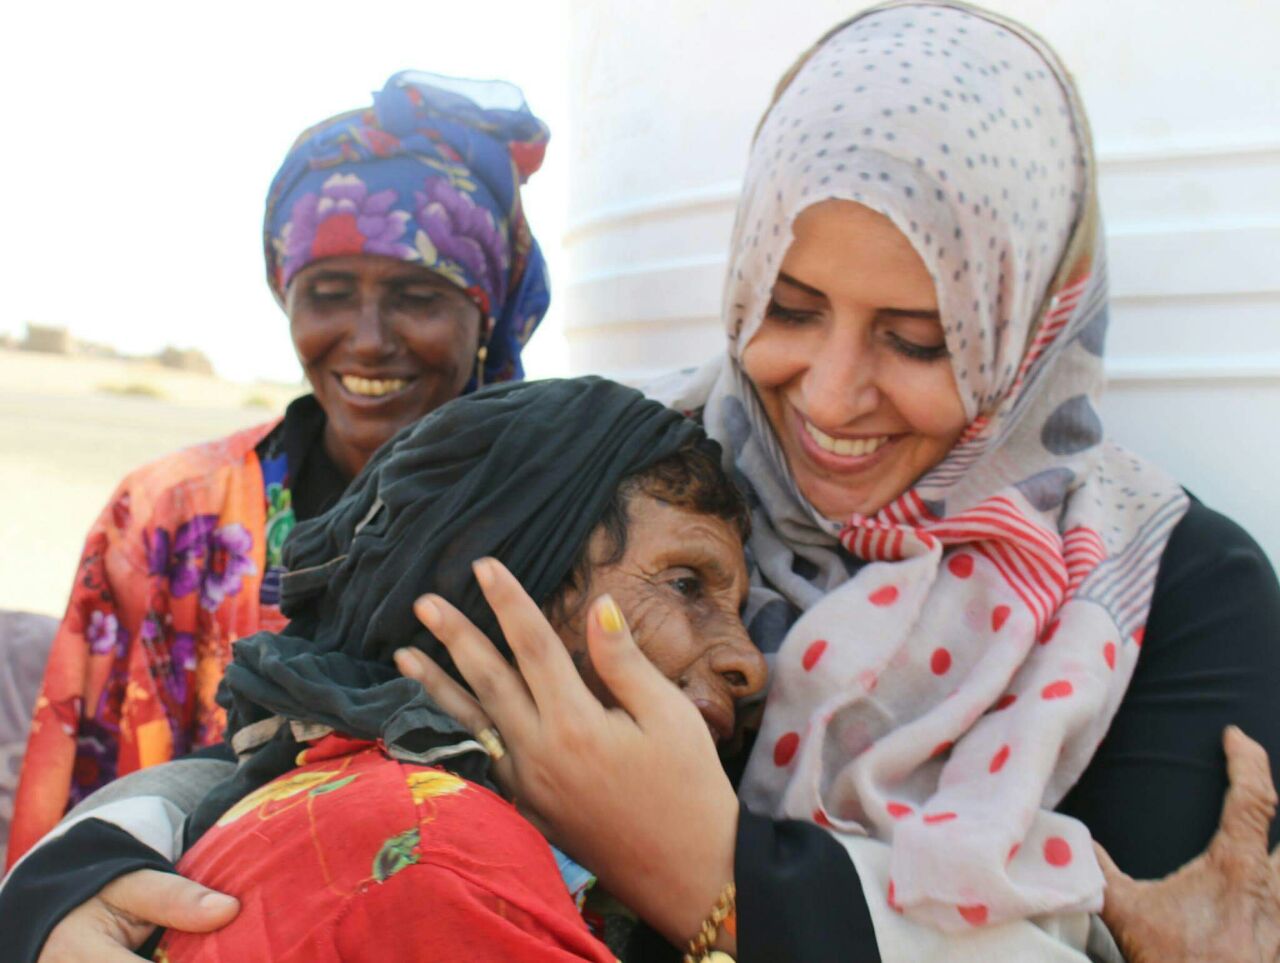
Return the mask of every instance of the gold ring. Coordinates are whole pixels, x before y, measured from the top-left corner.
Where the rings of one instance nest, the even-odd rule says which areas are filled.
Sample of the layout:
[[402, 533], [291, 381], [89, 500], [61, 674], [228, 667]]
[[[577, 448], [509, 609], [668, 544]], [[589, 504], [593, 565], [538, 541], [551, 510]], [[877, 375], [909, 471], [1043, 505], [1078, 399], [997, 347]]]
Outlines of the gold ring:
[[477, 740], [495, 763], [500, 760], [507, 754], [505, 746], [497, 730], [492, 727], [486, 727], [474, 735]]

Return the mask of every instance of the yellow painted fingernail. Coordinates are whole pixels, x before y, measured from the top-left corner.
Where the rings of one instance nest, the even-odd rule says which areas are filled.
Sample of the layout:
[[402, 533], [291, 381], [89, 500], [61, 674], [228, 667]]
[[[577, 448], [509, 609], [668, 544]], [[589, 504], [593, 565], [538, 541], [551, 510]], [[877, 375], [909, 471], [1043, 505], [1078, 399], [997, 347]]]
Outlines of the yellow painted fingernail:
[[601, 627], [607, 632], [613, 634], [622, 632], [626, 626], [622, 611], [611, 596], [605, 595], [601, 599], [598, 611], [598, 616]]

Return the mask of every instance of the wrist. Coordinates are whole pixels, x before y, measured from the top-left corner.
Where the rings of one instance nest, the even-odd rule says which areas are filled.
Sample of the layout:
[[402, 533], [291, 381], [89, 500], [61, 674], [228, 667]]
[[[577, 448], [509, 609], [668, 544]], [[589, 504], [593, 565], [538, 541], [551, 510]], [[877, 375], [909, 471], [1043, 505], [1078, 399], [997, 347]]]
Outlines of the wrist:
[[[738, 802], [735, 794], [719, 802], [717, 818], [708, 822], [705, 837], [676, 870], [679, 874], [678, 885], [664, 886], [663, 898], [647, 921], [683, 953], [692, 938], [698, 933], [724, 893], [726, 885], [734, 882], [735, 853], [738, 816]], [[712, 945], [717, 949], [732, 953], [736, 947], [735, 927], [719, 927], [717, 938]]]

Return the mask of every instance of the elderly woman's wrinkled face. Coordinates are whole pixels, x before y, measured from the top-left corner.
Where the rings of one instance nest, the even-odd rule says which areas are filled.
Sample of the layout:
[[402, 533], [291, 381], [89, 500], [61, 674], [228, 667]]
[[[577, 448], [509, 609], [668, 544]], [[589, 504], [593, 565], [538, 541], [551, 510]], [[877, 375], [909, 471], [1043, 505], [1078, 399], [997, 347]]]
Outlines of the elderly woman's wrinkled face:
[[329, 258], [310, 264], [292, 279], [284, 300], [295, 348], [317, 399], [327, 416], [325, 449], [348, 474], [356, 475], [376, 449], [398, 430], [459, 395], [474, 371], [481, 327], [481, 312], [467, 295], [443, 277], [419, 265], [373, 254]]
[[[637, 643], [653, 664], [679, 687], [698, 708], [717, 742], [724, 742], [735, 732], [735, 702], [764, 688], [768, 670], [762, 655], [751, 641], [740, 617], [749, 585], [741, 536], [732, 522], [663, 502], [649, 495], [638, 494], [630, 498], [625, 553], [616, 563], [593, 566], [588, 587], [565, 598], [564, 610], [576, 613], [557, 629], [589, 687], [607, 704], [613, 704], [608, 692], [595, 673], [586, 652], [584, 599], [609, 593], [622, 609]], [[603, 529], [596, 529], [588, 550], [591, 559], [607, 556], [609, 540]]]
[[965, 428], [966, 418], [945, 344], [934, 285], [925, 265], [907, 238], [887, 218], [857, 203], [831, 200], [809, 207], [795, 220], [794, 241], [784, 258], [765, 318], [741, 356], [743, 367], [756, 389], [801, 493], [825, 516], [835, 519], [878, 512], [945, 457]]

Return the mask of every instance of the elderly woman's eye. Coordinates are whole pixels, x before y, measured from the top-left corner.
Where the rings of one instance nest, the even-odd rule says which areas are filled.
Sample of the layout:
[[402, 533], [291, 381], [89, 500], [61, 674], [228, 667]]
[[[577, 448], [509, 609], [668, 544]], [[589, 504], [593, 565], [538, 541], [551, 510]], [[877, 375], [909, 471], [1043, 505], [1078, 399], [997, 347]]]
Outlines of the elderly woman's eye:
[[703, 585], [701, 579], [695, 576], [682, 576], [672, 580], [669, 584], [680, 594], [687, 598], [697, 598], [701, 596]]

